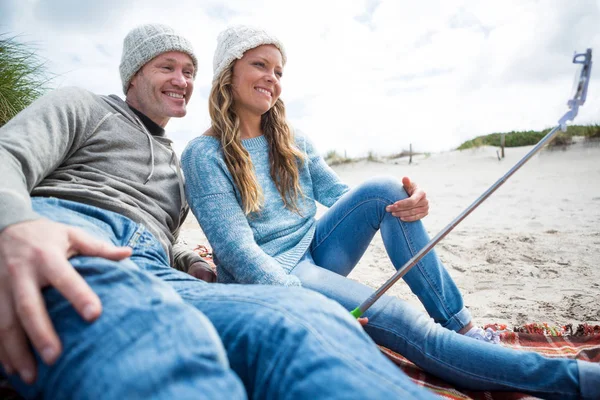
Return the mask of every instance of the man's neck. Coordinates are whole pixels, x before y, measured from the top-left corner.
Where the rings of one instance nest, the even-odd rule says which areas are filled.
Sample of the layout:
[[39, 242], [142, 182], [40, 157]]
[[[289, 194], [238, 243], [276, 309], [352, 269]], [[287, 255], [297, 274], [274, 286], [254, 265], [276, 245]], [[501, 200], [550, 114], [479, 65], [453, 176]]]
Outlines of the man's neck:
[[149, 132], [154, 136], [165, 136], [165, 129], [156, 123], [151, 119], [140, 111], [133, 107], [134, 106], [129, 105], [132, 111], [139, 117], [141, 121]]

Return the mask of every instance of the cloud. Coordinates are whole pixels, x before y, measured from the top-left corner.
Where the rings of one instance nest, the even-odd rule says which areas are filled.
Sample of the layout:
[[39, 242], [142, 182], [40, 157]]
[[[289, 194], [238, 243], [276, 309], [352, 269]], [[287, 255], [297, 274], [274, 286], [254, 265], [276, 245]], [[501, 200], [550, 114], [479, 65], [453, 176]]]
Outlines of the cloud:
[[372, 30], [376, 29], [373, 23], [373, 15], [381, 3], [381, 0], [366, 0], [366, 8], [363, 13], [354, 17], [357, 22], [364, 24]]
[[225, 4], [221, 3], [217, 3], [205, 8], [206, 16], [213, 18], [223, 21], [227, 21], [234, 17], [240, 14], [234, 10], [230, 8]]
[[111, 25], [123, 15], [123, 13], [137, 2], [130, 0], [113, 0], [93, 1], [67, 0], [40, 0], [35, 3], [33, 11], [37, 22], [44, 23], [48, 28], [60, 29], [64, 31], [81, 32], [95, 32], [110, 29]]
[[4, 32], [7, 28], [11, 26], [17, 13], [18, 0], [3, 0], [0, 4], [0, 32]]
[[301, 98], [295, 98], [288, 102], [285, 102], [286, 111], [286, 115], [288, 119], [294, 120], [303, 118], [308, 116], [309, 111], [309, 105], [314, 98], [314, 96], [305, 96]]
[[493, 28], [485, 26], [483, 24], [474, 14], [468, 11], [463, 8], [461, 8], [457, 13], [451, 16], [448, 22], [448, 27], [451, 29], [470, 29], [475, 31], [479, 31], [483, 33], [485, 37], [488, 37]]
[[[38, 43], [51, 71], [60, 75], [55, 85], [77, 85], [99, 93], [121, 93], [118, 69], [123, 38], [130, 28], [145, 22], [159, 22], [174, 26], [193, 42], [199, 61], [194, 97], [188, 108], [188, 117], [170, 122], [168, 129], [180, 151], [187, 141], [208, 129], [207, 99], [212, 78], [212, 59], [218, 33], [230, 24], [248, 24], [263, 27], [276, 34], [285, 44], [288, 55], [282, 94], [291, 123], [310, 136], [322, 152], [329, 150], [347, 151], [348, 155], [364, 155], [370, 150], [385, 154], [402, 150], [412, 143], [415, 150], [426, 151], [448, 150], [477, 135], [519, 129], [539, 129], [554, 124], [565, 111], [575, 69], [570, 61], [574, 50], [582, 51], [589, 47], [600, 52], [599, 0], [508, 0], [483, 2], [476, 0], [433, 0], [426, 2], [398, 0], [310, 0], [282, 3], [276, 0], [245, 1], [180, 0], [175, 7], [158, 0], [109, 0], [103, 3], [68, 0], [3, 0], [0, 4], [0, 23]], [[593, 75], [587, 104], [581, 109], [577, 122], [600, 122], [600, 88]]]

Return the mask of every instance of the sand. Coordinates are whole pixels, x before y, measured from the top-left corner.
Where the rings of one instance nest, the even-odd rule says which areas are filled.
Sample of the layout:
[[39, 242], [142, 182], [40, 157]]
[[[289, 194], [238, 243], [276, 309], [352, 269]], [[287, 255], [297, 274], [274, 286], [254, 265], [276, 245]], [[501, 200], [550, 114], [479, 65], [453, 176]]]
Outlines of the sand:
[[[478, 324], [503, 323], [510, 327], [533, 322], [546, 322], [552, 324], [583, 323], [600, 324], [600, 144], [580, 141], [565, 148], [545, 149], [536, 155], [434, 248], [462, 292], [467, 306]], [[430, 214], [423, 221], [431, 237], [437, 234], [521, 159], [532, 147], [507, 148], [504, 159], [499, 161], [494, 147], [416, 156], [410, 166], [407, 158], [374, 162], [363, 161], [333, 167], [342, 179], [352, 187], [377, 175], [409, 176], [425, 190], [430, 201]], [[381, 236], [377, 235], [350, 277], [376, 289], [396, 272], [385, 252]], [[190, 245], [207, 242], [195, 219], [191, 216], [185, 223], [181, 237]], [[399, 281], [388, 293], [403, 299], [422, 309], [421, 305], [404, 282]]]

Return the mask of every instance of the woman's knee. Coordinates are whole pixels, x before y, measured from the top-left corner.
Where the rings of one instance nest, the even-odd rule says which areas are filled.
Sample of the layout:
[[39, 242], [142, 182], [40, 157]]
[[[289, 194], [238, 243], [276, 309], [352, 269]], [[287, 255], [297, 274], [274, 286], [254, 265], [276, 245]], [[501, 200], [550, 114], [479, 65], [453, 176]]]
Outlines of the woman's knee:
[[357, 190], [363, 191], [370, 194], [371, 196], [380, 198], [385, 202], [391, 204], [399, 200], [407, 198], [408, 196], [401, 182], [393, 176], [380, 176], [378, 177], [372, 178], [358, 186]]

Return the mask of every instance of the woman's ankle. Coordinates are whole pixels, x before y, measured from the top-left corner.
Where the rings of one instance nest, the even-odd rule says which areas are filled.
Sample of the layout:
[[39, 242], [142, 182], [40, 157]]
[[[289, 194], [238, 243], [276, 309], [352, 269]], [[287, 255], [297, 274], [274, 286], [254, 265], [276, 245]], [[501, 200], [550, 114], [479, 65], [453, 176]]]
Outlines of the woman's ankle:
[[458, 331], [459, 334], [463, 334], [463, 335], [472, 329], [474, 326], [471, 320], [467, 325]]

